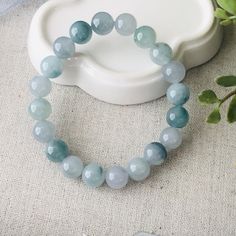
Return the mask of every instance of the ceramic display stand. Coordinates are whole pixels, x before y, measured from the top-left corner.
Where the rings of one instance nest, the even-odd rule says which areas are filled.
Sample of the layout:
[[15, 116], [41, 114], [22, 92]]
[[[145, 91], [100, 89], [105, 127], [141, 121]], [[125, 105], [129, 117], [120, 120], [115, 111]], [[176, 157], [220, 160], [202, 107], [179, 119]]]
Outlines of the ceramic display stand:
[[[173, 49], [175, 59], [182, 61], [188, 69], [201, 64], [207, 61], [214, 56], [219, 49], [222, 37], [222, 31], [217, 21], [214, 17], [214, 5], [211, 0], [118, 0], [51, 0], [46, 3], [38, 10], [33, 18], [29, 32], [28, 43], [28, 47], [30, 58], [36, 70], [40, 72], [40, 63], [43, 58], [53, 54], [52, 47], [53, 41], [60, 36], [68, 36], [70, 27], [76, 20], [83, 20], [90, 23], [94, 14], [100, 11], [106, 11], [112, 15], [115, 19], [119, 14], [127, 12], [133, 14], [136, 18], [139, 26], [148, 25], [154, 28], [157, 34], [157, 41], [162, 42], [167, 42]], [[137, 47], [133, 40], [133, 36], [129, 37], [120, 36], [114, 29], [113, 32], [105, 36], [99, 36], [94, 33], [91, 41], [85, 45], [77, 45], [77, 53], [75, 57], [66, 62], [65, 70], [61, 76], [53, 81], [63, 85], [76, 85], [94, 97], [109, 103], [125, 105], [142, 103], [156, 99], [164, 95], [168, 86], [167, 82], [163, 81], [160, 71], [160, 67], [153, 63], [149, 56], [149, 51]]]

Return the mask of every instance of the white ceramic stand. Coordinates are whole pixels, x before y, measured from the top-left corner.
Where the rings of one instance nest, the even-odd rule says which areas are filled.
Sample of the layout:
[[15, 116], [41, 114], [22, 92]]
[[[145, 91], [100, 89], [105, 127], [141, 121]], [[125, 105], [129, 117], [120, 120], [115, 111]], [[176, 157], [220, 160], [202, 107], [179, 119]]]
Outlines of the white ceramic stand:
[[[222, 37], [222, 32], [213, 15], [214, 7], [211, 0], [93, 0], [51, 0], [46, 3], [38, 10], [33, 18], [29, 32], [28, 43], [28, 48], [31, 61], [35, 68], [40, 71], [39, 66], [42, 59], [48, 55], [53, 54], [52, 48], [52, 44], [55, 39], [60, 36], [68, 36], [69, 29], [72, 23], [78, 20], [84, 20], [90, 23], [94, 14], [100, 11], [107, 11], [115, 18], [121, 13], [127, 12], [133, 14], [136, 18], [139, 26], [148, 25], [154, 28], [157, 34], [157, 40], [169, 43], [173, 49], [175, 58], [182, 61], [188, 69], [201, 64], [209, 60], [218, 51]], [[68, 61], [62, 76], [54, 80], [57, 83], [65, 85], [77, 85], [92, 96], [109, 103], [118, 104], [137, 104], [157, 99], [165, 94], [168, 84], [161, 78], [160, 67], [154, 64], [150, 59], [148, 51], [137, 47], [133, 41], [133, 37], [127, 37], [121, 36], [114, 30], [111, 34], [104, 36], [99, 36], [93, 33], [93, 38], [87, 45], [77, 45], [77, 53], [75, 57]]]

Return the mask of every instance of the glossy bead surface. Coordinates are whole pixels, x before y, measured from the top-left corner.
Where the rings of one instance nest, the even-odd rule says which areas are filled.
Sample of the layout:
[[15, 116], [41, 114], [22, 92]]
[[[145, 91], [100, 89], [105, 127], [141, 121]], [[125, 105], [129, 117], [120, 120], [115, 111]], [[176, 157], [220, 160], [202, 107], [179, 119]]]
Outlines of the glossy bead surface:
[[65, 176], [69, 178], [75, 178], [75, 179], [82, 175], [83, 167], [83, 163], [79, 157], [75, 156], [69, 156], [64, 159], [63, 160], [61, 164], [61, 168], [64, 175]]
[[34, 76], [36, 77], [32, 78], [29, 84], [30, 90], [33, 96], [34, 95], [36, 97], [43, 97], [47, 96], [50, 92], [52, 88], [51, 81], [49, 79], [42, 76]]
[[118, 33], [124, 36], [128, 36], [133, 34], [135, 32], [137, 25], [136, 19], [131, 14], [125, 13], [118, 16], [115, 23], [115, 27]]
[[105, 173], [104, 169], [99, 165], [95, 163], [91, 163], [85, 167], [83, 171], [82, 178], [84, 183], [88, 186], [94, 188], [101, 186], [104, 183], [106, 174]]
[[150, 166], [146, 160], [142, 158], [134, 158], [129, 162], [127, 170], [130, 177], [132, 179], [136, 181], [142, 181], [146, 179], [149, 176], [150, 172]]
[[57, 38], [53, 44], [53, 49], [56, 56], [63, 59], [70, 58], [75, 54], [75, 46], [73, 42], [70, 38], [66, 37], [59, 37], [58, 40]]
[[150, 56], [153, 62], [159, 65], [164, 65], [170, 62], [172, 58], [172, 50], [170, 46], [168, 44], [164, 43], [156, 43], [150, 50]]
[[142, 26], [137, 29], [136, 30], [134, 36], [134, 40], [137, 45], [142, 48], [150, 48], [154, 46], [156, 39], [156, 34], [152, 27], [146, 26]]
[[181, 145], [182, 141], [182, 136], [181, 132], [177, 129], [172, 127], [168, 127], [161, 132], [160, 137], [160, 141], [165, 147], [168, 151], [171, 150], [178, 148]]
[[55, 127], [53, 123], [49, 121], [38, 121], [35, 125], [33, 131], [33, 135], [36, 140], [42, 143], [46, 143], [52, 140], [55, 136]]
[[113, 30], [114, 26], [114, 21], [111, 15], [105, 12], [98, 12], [93, 18], [91, 24], [92, 30], [99, 35], [104, 35], [108, 34]]
[[91, 27], [87, 22], [81, 21], [77, 21], [71, 26], [70, 31], [70, 36], [73, 42], [77, 43], [78, 44], [84, 44], [91, 40], [92, 35], [92, 31]]
[[180, 106], [176, 106], [174, 107], [169, 109], [166, 116], [167, 123], [171, 126], [177, 128], [182, 128], [186, 126], [189, 120], [189, 115], [187, 111], [184, 107]]
[[166, 93], [168, 101], [170, 102], [174, 105], [182, 105], [186, 103], [189, 99], [190, 95], [190, 91], [188, 87], [185, 85], [181, 83], [174, 83], [176, 84], [172, 84], [167, 90], [167, 93]]
[[52, 111], [52, 109], [50, 104], [46, 99], [40, 98], [36, 98], [38, 99], [33, 100], [28, 109], [29, 113], [33, 119], [38, 120], [42, 120], [47, 119], [50, 115]]
[[110, 187], [114, 189], [120, 189], [126, 186], [128, 182], [129, 177], [127, 172], [123, 167], [119, 166], [115, 166], [108, 169], [106, 175], [106, 182], [108, 185]]
[[57, 139], [53, 139], [55, 140], [51, 140], [47, 145], [45, 151], [46, 154], [48, 159], [53, 162], [62, 162], [69, 154], [69, 150], [67, 145], [64, 141]]
[[62, 60], [58, 58], [55, 56], [49, 56], [45, 58], [44, 58], [41, 63], [40, 68], [41, 66], [41, 71], [44, 76], [48, 78], [55, 78], [61, 75], [63, 70], [63, 64]]
[[176, 61], [172, 61], [167, 64], [165, 64], [162, 68], [162, 72], [165, 80], [169, 82], [170, 83], [178, 83], [182, 81], [185, 77], [186, 73], [186, 70], [184, 66], [181, 62]]
[[167, 152], [165, 148], [162, 144], [157, 142], [154, 142], [149, 144], [145, 147], [144, 154], [144, 158], [149, 164], [150, 165], [160, 165], [164, 163], [164, 162], [167, 158]]

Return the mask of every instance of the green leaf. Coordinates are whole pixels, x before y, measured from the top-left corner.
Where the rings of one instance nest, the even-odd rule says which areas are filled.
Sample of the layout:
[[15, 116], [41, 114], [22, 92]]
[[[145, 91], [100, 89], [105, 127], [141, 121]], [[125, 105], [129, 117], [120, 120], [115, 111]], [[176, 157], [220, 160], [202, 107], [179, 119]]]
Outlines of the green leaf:
[[203, 91], [200, 95], [199, 93], [199, 97], [198, 97], [200, 102], [206, 104], [214, 104], [219, 102], [220, 101], [217, 97], [214, 91], [210, 90], [207, 90]]
[[230, 123], [236, 122], [236, 95], [235, 95], [230, 103], [227, 116], [229, 124]]
[[207, 121], [207, 122], [211, 124], [215, 124], [219, 123], [221, 119], [221, 115], [219, 109], [217, 108], [215, 109], [214, 109], [212, 113], [208, 116]]
[[219, 23], [223, 26], [228, 26], [228, 25], [232, 24], [232, 20], [228, 19], [227, 20], [223, 20]]
[[220, 8], [216, 8], [215, 13], [215, 17], [219, 18], [220, 19], [224, 19], [225, 20], [229, 18], [229, 16], [228, 16], [226, 11]]
[[229, 87], [236, 86], [236, 76], [231, 75], [229, 76], [223, 76], [216, 79], [216, 83], [221, 86], [225, 87]]
[[234, 0], [217, 0], [217, 3], [224, 9], [228, 12], [234, 15], [236, 15], [236, 1]]

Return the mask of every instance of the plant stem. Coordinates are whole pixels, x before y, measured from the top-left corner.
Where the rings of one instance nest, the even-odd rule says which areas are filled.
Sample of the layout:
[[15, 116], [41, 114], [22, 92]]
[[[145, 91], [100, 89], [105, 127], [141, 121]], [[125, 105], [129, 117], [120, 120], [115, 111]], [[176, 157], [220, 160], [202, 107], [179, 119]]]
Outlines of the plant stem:
[[226, 101], [231, 97], [235, 95], [236, 95], [236, 89], [234, 90], [227, 95], [222, 99], [220, 100], [219, 107]]
[[228, 18], [232, 20], [236, 19], [236, 16], [231, 16]]

